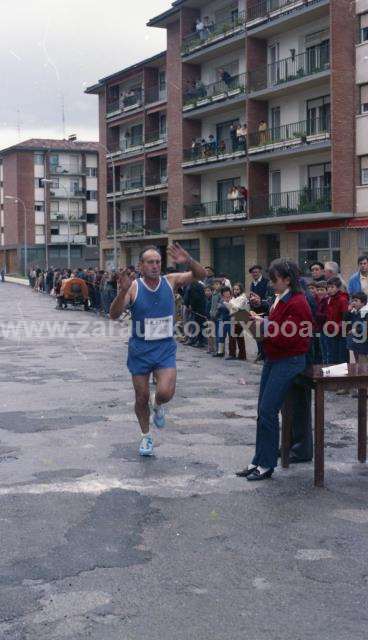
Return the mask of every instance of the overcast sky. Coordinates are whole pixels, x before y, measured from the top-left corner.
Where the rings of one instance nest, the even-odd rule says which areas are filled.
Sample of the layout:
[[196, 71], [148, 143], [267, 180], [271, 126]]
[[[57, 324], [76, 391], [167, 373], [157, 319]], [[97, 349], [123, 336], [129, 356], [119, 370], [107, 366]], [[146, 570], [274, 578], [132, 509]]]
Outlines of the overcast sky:
[[83, 94], [85, 88], [105, 76], [161, 51], [166, 48], [166, 30], [145, 27], [147, 20], [171, 7], [170, 0], [106, 0], [100, 3], [89, 0], [64, 0], [57, 2], [46, 0], [0, 0], [2, 15], [0, 26], [0, 149], [31, 137], [63, 138], [62, 115], [62, 95], [65, 103], [66, 136], [75, 132], [79, 139], [98, 140], [97, 109], [97, 96]]

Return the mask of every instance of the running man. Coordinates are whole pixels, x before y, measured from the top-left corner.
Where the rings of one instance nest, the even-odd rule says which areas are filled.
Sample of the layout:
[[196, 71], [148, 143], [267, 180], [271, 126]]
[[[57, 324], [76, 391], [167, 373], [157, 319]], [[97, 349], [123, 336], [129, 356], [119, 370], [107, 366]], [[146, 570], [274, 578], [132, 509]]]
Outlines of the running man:
[[176, 265], [188, 265], [188, 272], [174, 273], [161, 277], [161, 256], [157, 247], [149, 247], [140, 254], [139, 270], [142, 277], [135, 279], [128, 268], [119, 275], [119, 291], [110, 308], [110, 319], [117, 320], [126, 309], [130, 307], [132, 322], [132, 335], [129, 341], [127, 366], [131, 374], [135, 395], [135, 411], [142, 433], [142, 438], [139, 450], [140, 456], [153, 456], [153, 441], [150, 431], [150, 408], [149, 383], [150, 373], [154, 373], [156, 381], [156, 393], [152, 404], [154, 425], [158, 428], [163, 428], [165, 424], [164, 404], [168, 403], [175, 393], [176, 381], [176, 353], [177, 347], [174, 335], [175, 301], [174, 296], [175, 288], [188, 285], [194, 280], [205, 279], [206, 270], [188, 254], [177, 242], [176, 243], [168, 247], [168, 254]]

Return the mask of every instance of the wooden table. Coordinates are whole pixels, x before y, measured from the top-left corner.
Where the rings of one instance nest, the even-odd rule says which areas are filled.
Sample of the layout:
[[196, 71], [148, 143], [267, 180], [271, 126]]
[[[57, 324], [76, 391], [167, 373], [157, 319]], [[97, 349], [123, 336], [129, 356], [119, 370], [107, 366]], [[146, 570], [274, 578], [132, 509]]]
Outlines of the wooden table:
[[[348, 364], [348, 375], [344, 376], [329, 377], [323, 376], [320, 364], [311, 366], [302, 374], [296, 377], [295, 384], [306, 386], [315, 391], [314, 422], [315, 435], [314, 440], [314, 485], [320, 487], [324, 487], [324, 417], [325, 391], [336, 391], [342, 389], [358, 389], [358, 460], [362, 463], [366, 463], [367, 447], [367, 400], [368, 378], [368, 365], [356, 364]], [[292, 432], [292, 397], [291, 392], [285, 401], [282, 413], [282, 436], [281, 457], [282, 467], [289, 468], [289, 454]]]

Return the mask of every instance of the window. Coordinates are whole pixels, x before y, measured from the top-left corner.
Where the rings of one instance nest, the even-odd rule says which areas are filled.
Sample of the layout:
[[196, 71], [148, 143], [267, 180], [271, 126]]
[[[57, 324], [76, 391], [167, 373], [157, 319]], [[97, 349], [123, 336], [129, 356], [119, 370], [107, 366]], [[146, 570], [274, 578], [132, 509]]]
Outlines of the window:
[[58, 235], [59, 235], [59, 227], [51, 227], [50, 232], [50, 234], [55, 236]]
[[42, 181], [42, 178], [35, 178], [34, 180], [35, 188], [44, 188], [44, 185]]
[[59, 208], [60, 202], [58, 201], [52, 200], [50, 203], [50, 213], [57, 213], [59, 212]]
[[334, 261], [340, 263], [340, 231], [319, 231], [317, 232], [307, 232], [299, 233], [299, 265], [304, 274], [308, 273], [310, 263], [314, 261], [319, 261], [323, 263], [329, 261]]
[[358, 245], [359, 251], [365, 251], [365, 253], [368, 249], [368, 229], [359, 229], [358, 232]]
[[[188, 252], [195, 261], [200, 261], [200, 243], [198, 239], [186, 240], [179, 239], [174, 242], [179, 242], [182, 247]], [[187, 270], [187, 265], [176, 265], [177, 271], [183, 271]]]
[[128, 146], [136, 146], [142, 145], [143, 141], [143, 126], [144, 125], [140, 124], [139, 125], [135, 125], [131, 127], [130, 134], [130, 145], [128, 142]]
[[59, 156], [56, 154], [51, 154], [50, 157], [50, 164], [51, 170], [55, 169], [58, 165], [59, 167]]
[[167, 119], [166, 114], [160, 114], [159, 117], [159, 129], [160, 135], [165, 135], [167, 130]]
[[361, 181], [361, 185], [368, 185], [368, 156], [362, 156], [360, 159], [360, 163]]
[[160, 210], [161, 220], [167, 221], [167, 210], [168, 212], [167, 202], [166, 200], [162, 200], [160, 204]]
[[96, 237], [87, 237], [87, 245], [90, 246], [97, 246], [98, 242], [98, 238]]
[[367, 13], [360, 15], [360, 37], [359, 39], [360, 43], [368, 41], [368, 13]]
[[166, 91], [166, 71], [164, 70], [160, 70], [159, 73], [158, 77], [159, 79], [159, 89], [160, 93]]
[[91, 190], [87, 190], [86, 195], [87, 200], [97, 200], [97, 191]]
[[368, 84], [364, 84], [360, 86], [360, 88], [359, 113], [368, 113]]
[[315, 197], [323, 197], [324, 192], [330, 190], [331, 186], [331, 163], [322, 163], [324, 164], [312, 165], [308, 165], [308, 187], [316, 194]]
[[34, 206], [34, 210], [37, 211], [44, 211], [44, 202], [38, 202], [36, 201]]
[[160, 181], [162, 182], [166, 182], [167, 180], [167, 158], [166, 156], [159, 158], [160, 174]]
[[322, 131], [327, 131], [330, 127], [330, 95], [314, 98], [316, 99], [307, 100], [307, 133], [310, 134], [318, 133]]
[[44, 163], [44, 156], [45, 155], [36, 153], [34, 156], [34, 164], [39, 165], [43, 165]]
[[98, 172], [97, 168], [93, 167], [87, 167], [86, 170], [86, 176], [89, 177], [97, 177], [98, 173]]
[[59, 178], [54, 178], [52, 181], [51, 185], [51, 189], [59, 189]]
[[35, 235], [38, 236], [43, 236], [44, 234], [44, 225], [35, 225]]
[[230, 189], [234, 186], [240, 185], [241, 181], [241, 177], [229, 178], [231, 179], [222, 180], [217, 182], [217, 199], [218, 203], [226, 203], [228, 198], [229, 189]]
[[132, 208], [132, 223], [134, 227], [138, 227], [139, 228], [143, 227], [144, 217], [144, 213], [143, 209], [141, 207], [137, 208]]

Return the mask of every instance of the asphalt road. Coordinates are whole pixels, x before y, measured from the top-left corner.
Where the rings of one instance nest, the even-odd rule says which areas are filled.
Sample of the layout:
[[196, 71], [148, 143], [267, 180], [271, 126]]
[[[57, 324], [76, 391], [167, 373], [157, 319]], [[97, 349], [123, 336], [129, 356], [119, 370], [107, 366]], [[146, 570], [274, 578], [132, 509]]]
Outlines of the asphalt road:
[[124, 325], [96, 319], [94, 315], [72, 310], [58, 313], [52, 300], [18, 285], [0, 284], [0, 640], [242, 640], [249, 638], [260, 640], [359, 640], [367, 637], [367, 591], [368, 477], [366, 467], [356, 463], [356, 400], [329, 395], [326, 446], [326, 489], [314, 489], [312, 464], [277, 471], [271, 481], [255, 484], [234, 477], [234, 471], [249, 461], [254, 444], [259, 365], [218, 361], [187, 347], [178, 348], [179, 375], [177, 396], [170, 406], [167, 429], [155, 435], [156, 456], [142, 460], [137, 454], [139, 440], [129, 376], [125, 366], [127, 337]]

